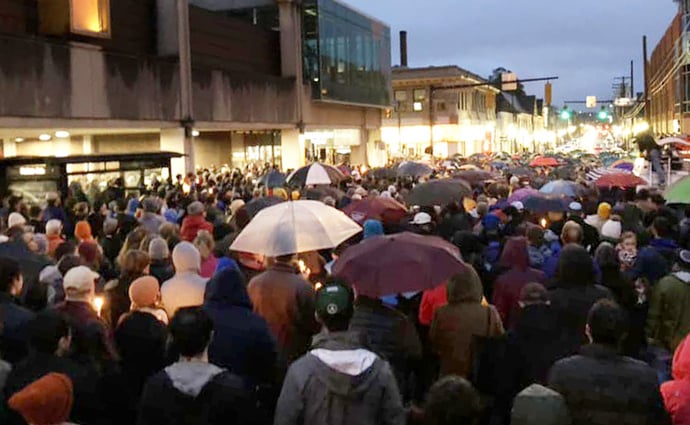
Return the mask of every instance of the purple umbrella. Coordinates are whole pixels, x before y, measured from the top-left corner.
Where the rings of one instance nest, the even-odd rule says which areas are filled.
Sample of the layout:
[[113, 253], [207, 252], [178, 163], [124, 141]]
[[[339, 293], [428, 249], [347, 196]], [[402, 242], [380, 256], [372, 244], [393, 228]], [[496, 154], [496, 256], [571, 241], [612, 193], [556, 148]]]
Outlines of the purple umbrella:
[[613, 166], [612, 168], [629, 171], [632, 172], [634, 168], [634, 164], [632, 163], [627, 162], [623, 162]]
[[532, 195], [525, 198], [523, 202], [524, 208], [528, 211], [535, 213], [558, 212], [563, 212], [567, 210], [567, 203], [562, 198], [544, 195], [543, 193], [538, 195]]
[[514, 202], [523, 202], [528, 196], [537, 195], [539, 194], [539, 191], [530, 187], [519, 189], [512, 193], [512, 194], [508, 199], [508, 203], [511, 204]]
[[341, 278], [353, 285], [359, 294], [375, 298], [383, 296], [412, 291], [421, 291], [437, 287], [451, 277], [467, 270], [467, 265], [461, 260], [458, 248], [439, 237], [418, 235], [406, 232], [404, 233], [370, 238], [347, 249], [341, 257], [336, 261], [333, 272], [334, 276]]

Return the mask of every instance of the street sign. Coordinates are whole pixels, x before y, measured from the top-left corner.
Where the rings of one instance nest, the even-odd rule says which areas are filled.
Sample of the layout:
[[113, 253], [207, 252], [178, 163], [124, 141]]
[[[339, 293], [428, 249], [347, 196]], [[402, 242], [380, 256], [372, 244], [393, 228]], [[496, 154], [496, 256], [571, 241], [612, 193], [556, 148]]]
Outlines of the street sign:
[[501, 91], [516, 91], [518, 88], [517, 77], [515, 73], [501, 73]]
[[633, 104], [633, 99], [629, 98], [625, 97], [627, 98], [616, 98], [614, 101], [614, 105], [619, 107], [623, 107], [630, 106]]
[[545, 85], [545, 92], [544, 96], [545, 104], [546, 106], [550, 106], [552, 103], [552, 92], [553, 94], [552, 88], [552, 84], [548, 81]]
[[586, 99], [586, 107], [589, 108], [596, 108], [597, 104], [597, 97], [595, 96], [587, 96]]

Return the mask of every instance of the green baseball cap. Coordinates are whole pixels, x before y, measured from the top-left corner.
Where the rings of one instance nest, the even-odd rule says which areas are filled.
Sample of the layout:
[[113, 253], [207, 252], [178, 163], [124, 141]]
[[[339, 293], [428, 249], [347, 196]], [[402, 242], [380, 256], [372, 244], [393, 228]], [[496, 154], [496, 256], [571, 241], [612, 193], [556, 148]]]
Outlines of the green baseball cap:
[[322, 317], [333, 316], [340, 314], [352, 308], [352, 302], [353, 298], [351, 290], [347, 287], [341, 284], [335, 283], [329, 283], [319, 289], [316, 295], [316, 304], [315, 308], [318, 315]]

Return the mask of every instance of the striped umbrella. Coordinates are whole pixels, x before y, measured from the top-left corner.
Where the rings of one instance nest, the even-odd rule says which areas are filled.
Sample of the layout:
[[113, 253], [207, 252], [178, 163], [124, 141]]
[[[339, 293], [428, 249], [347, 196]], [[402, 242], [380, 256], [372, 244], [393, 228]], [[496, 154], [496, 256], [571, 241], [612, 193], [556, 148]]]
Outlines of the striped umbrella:
[[301, 187], [317, 185], [324, 185], [337, 184], [346, 177], [335, 167], [326, 164], [318, 163], [313, 163], [311, 164], [296, 170], [287, 177], [287, 182], [290, 186], [297, 187]]
[[591, 181], [595, 181], [603, 176], [611, 174], [632, 174], [631, 170], [622, 169], [618, 168], [609, 168], [601, 167], [588, 172], [586, 175], [587, 180]]

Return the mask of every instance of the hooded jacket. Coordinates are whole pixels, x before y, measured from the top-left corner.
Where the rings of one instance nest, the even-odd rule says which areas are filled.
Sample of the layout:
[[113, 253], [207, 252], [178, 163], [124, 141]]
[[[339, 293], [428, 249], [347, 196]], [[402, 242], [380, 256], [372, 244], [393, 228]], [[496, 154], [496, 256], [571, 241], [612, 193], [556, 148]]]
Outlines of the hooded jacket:
[[14, 364], [24, 358], [27, 353], [27, 334], [26, 329], [28, 324], [34, 316], [34, 313], [27, 309], [18, 305], [13, 297], [6, 293], [0, 293], [0, 320], [3, 326], [0, 332], [0, 349], [2, 353], [2, 359]]
[[166, 368], [149, 379], [144, 387], [137, 424], [142, 425], [180, 425], [247, 424], [253, 415], [251, 396], [244, 390], [242, 381], [236, 376], [212, 364], [199, 362], [178, 362]]
[[205, 297], [204, 308], [211, 318], [214, 324], [214, 337], [209, 348], [209, 359], [212, 363], [230, 370], [234, 373], [254, 383], [259, 382], [266, 382], [273, 378], [276, 359], [276, 350], [275, 341], [272, 336], [265, 320], [252, 312], [252, 305], [246, 290], [243, 277], [237, 269], [225, 269], [218, 273], [208, 282]]
[[177, 310], [182, 307], [199, 306], [203, 304], [206, 285], [208, 279], [204, 278], [199, 275], [200, 265], [200, 255], [197, 249], [190, 242], [182, 242], [177, 245], [173, 251], [173, 262], [176, 272], [174, 277], [163, 283], [161, 287], [161, 295], [163, 304], [169, 317], [172, 318]]
[[667, 276], [660, 280], [653, 288], [647, 320], [647, 336], [671, 352], [675, 350], [683, 338], [690, 333], [690, 272], [680, 271]]
[[460, 278], [451, 280], [448, 285], [448, 305], [440, 308], [435, 312], [429, 335], [430, 345], [439, 356], [441, 365], [440, 372], [441, 376], [452, 374], [467, 377], [470, 371], [472, 358], [471, 347], [473, 336], [499, 336], [503, 334], [503, 326], [499, 315], [493, 306], [482, 306], [482, 286], [479, 277], [471, 267], [467, 267], [465, 272]]
[[511, 238], [507, 242], [501, 256], [500, 265], [507, 270], [499, 275], [495, 283], [493, 293], [493, 303], [500, 315], [504, 325], [507, 329], [512, 327], [519, 308], [518, 303], [522, 288], [529, 283], [534, 282], [544, 284], [546, 283], [545, 273], [529, 267], [528, 244], [526, 238]]
[[310, 352], [295, 362], [289, 369], [279, 398], [275, 416], [275, 425], [397, 425], [405, 423], [405, 414], [395, 379], [389, 365], [375, 354], [363, 348], [357, 334], [350, 332], [337, 332], [316, 335]]
[[189, 215], [184, 218], [180, 231], [180, 235], [183, 240], [191, 242], [195, 239], [199, 231], [204, 230], [208, 231], [209, 233], [213, 234], [213, 225], [205, 219], [204, 215]]
[[676, 351], [674, 356], [672, 369], [674, 380], [662, 384], [661, 391], [666, 409], [671, 416], [674, 425], [690, 425], [690, 340], [687, 338], [681, 342]]

